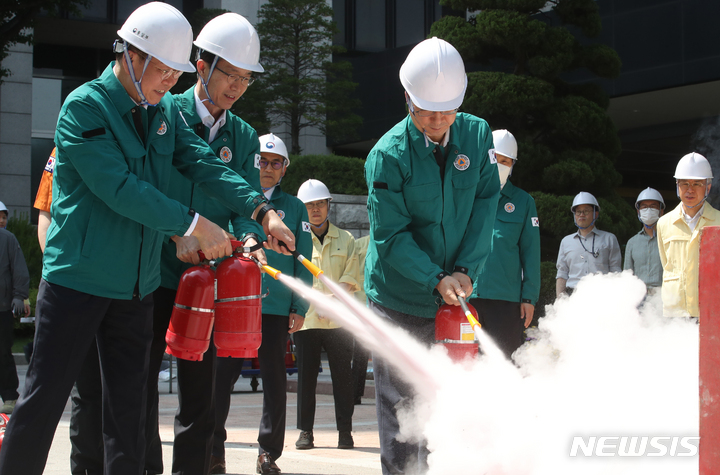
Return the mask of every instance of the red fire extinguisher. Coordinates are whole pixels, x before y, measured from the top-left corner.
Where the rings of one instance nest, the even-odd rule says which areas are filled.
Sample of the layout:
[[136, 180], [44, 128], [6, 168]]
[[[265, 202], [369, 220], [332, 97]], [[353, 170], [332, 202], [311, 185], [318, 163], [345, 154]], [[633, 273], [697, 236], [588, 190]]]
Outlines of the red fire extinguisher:
[[261, 300], [263, 297], [261, 272], [255, 260], [242, 256], [244, 252], [253, 252], [258, 247], [244, 248], [235, 246], [243, 244], [236, 241], [231, 241], [234, 249], [233, 255], [222, 262], [218, 267], [216, 272], [217, 282], [217, 293], [215, 303], [215, 319], [214, 340], [218, 357], [253, 358], [257, 357], [257, 351], [261, 344], [262, 316]]
[[[478, 342], [476, 341], [473, 329], [466, 316], [462, 307], [458, 306], [443, 304], [436, 313], [435, 332], [435, 339], [437, 344], [442, 344], [447, 350], [450, 357], [453, 361], [459, 362], [468, 357], [475, 358], [479, 353]], [[477, 319], [478, 315], [476, 310], [473, 306], [468, 304], [468, 307], [473, 316]]]
[[200, 265], [192, 267], [185, 271], [181, 277], [169, 326], [166, 335], [167, 353], [181, 359], [196, 361], [201, 361], [205, 352], [208, 348], [214, 320], [215, 274], [209, 262], [205, 260], [201, 253], [204, 262]]
[[8, 421], [9, 423], [9, 418], [8, 414], [0, 413], [0, 448], [1, 450], [3, 439], [4, 439], [5, 431]]

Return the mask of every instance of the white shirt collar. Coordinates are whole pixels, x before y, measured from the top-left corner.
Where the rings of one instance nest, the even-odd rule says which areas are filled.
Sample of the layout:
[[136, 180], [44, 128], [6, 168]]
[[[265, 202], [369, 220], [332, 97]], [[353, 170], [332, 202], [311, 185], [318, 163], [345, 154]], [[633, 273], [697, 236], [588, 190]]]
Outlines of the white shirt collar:
[[266, 190], [264, 190], [264, 194], [266, 198], [266, 199], [270, 200], [274, 191], [274, 190], [277, 185], [274, 185], [274, 186]]
[[703, 214], [705, 205], [704, 201], [703, 204], [699, 211], [695, 215], [694, 217], [690, 217], [685, 211], [685, 207], [682, 207], [682, 212], [683, 218], [686, 223], [690, 228], [693, 232]]
[[200, 99], [197, 93], [197, 85], [194, 91], [195, 106], [197, 112], [200, 117], [203, 124], [207, 127], [211, 129], [211, 134], [210, 143], [214, 137], [213, 130], [215, 132], [225, 124], [226, 120], [226, 113], [225, 109], [217, 121], [215, 119], [210, 113], [205, 105]]
[[431, 140], [428, 135], [428, 140], [433, 143], [437, 145], [441, 145], [442, 147], [446, 147], [449, 142], [450, 129], [449, 127], [444, 137], [443, 142], [444, 143], [440, 144], [439, 143], [432, 140]]

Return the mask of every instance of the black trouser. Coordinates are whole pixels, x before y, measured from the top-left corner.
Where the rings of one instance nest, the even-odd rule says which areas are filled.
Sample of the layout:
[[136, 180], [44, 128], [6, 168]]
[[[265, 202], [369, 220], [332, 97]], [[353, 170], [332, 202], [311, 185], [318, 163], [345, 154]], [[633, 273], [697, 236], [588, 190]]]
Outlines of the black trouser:
[[[172, 474], [203, 475], [209, 471], [212, 442], [215, 421], [214, 388], [216, 353], [215, 347], [211, 339], [208, 351], [203, 356], [202, 361], [177, 360], [178, 378], [178, 408], [175, 417]], [[148, 463], [147, 468], [149, 473], [162, 473], [162, 449], [158, 432], [158, 373], [165, 347], [165, 336], [172, 313], [176, 290], [162, 287], [154, 292], [155, 303], [154, 320], [154, 335], [150, 358], [153, 366], [148, 379], [148, 400], [150, 404], [148, 411], [149, 417], [146, 432], [148, 436]]]
[[0, 311], [0, 396], [3, 401], [13, 400], [17, 400], [19, 396], [18, 391], [19, 381], [12, 351], [14, 332], [14, 317], [12, 311]]
[[93, 340], [71, 393], [72, 406], [70, 423], [71, 461], [71, 474], [76, 475], [103, 475], [104, 451], [102, 433], [102, 383], [97, 345], [96, 340]]
[[[401, 442], [395, 439], [399, 434], [399, 422], [397, 416], [397, 404], [408, 404], [416, 394], [412, 385], [405, 381], [390, 363], [385, 361], [377, 355], [373, 355], [373, 369], [375, 382], [376, 404], [381, 454], [381, 467], [384, 475], [393, 474], [405, 474], [407, 469], [413, 469], [412, 473], [424, 473], [427, 469], [427, 461], [428, 451], [425, 443], [415, 443]], [[379, 315], [390, 320], [394, 324], [407, 331], [421, 342], [430, 346], [435, 340], [435, 319], [417, 317], [392, 310], [381, 306], [374, 302], [369, 300], [369, 308]]]
[[355, 338], [353, 352], [352, 367], [354, 390], [354, 399], [357, 401], [364, 396], [364, 392], [366, 384], [367, 368], [368, 367], [369, 351]]
[[122, 475], [141, 474], [144, 464], [144, 434], [148, 359], [152, 328], [152, 296], [123, 300], [103, 298], [42, 281], [39, 286], [34, 354], [29, 366], [24, 389], [9, 423], [0, 455], [0, 472], [4, 475], [42, 475], [55, 431], [71, 391], [95, 337], [99, 353], [103, 387], [103, 437], [105, 449], [105, 475]]
[[313, 431], [316, 403], [316, 389], [322, 349], [326, 351], [331, 372], [337, 431], [351, 431], [354, 408], [353, 385], [351, 364], [353, 347], [353, 337], [347, 330], [340, 328], [334, 329], [309, 329], [296, 332], [294, 337], [297, 351], [298, 365], [298, 392], [297, 415], [297, 428], [303, 431]]
[[481, 299], [478, 298], [470, 300], [470, 304], [474, 306], [478, 313], [479, 321], [484, 329], [509, 360], [513, 352], [519, 348], [524, 342], [524, 319], [520, 317], [520, 303], [501, 300]]
[[[262, 341], [258, 354], [263, 393], [263, 408], [258, 435], [259, 453], [268, 452], [275, 461], [282, 456], [284, 443], [286, 420], [286, 398], [287, 375], [285, 365], [285, 358], [287, 346], [289, 316], [262, 314]], [[244, 360], [235, 358], [218, 358], [216, 379], [215, 398], [216, 413], [215, 432], [213, 440], [213, 455], [222, 459], [226, 458], [224, 444], [227, 439], [226, 423], [230, 407], [232, 389], [240, 376]]]

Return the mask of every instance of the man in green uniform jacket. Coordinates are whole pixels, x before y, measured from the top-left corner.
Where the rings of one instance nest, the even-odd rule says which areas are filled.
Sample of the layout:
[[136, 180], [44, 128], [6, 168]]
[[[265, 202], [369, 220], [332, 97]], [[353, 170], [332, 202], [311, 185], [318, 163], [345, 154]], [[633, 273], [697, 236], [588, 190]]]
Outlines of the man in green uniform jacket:
[[[283, 454], [286, 422], [287, 389], [287, 377], [285, 361], [289, 333], [294, 333], [302, 327], [309, 304], [284, 284], [264, 273], [263, 278], [263, 288], [269, 292], [262, 305], [262, 343], [258, 351], [258, 357], [263, 389], [263, 407], [258, 436], [258, 458], [255, 471], [262, 474], [279, 474], [280, 470], [275, 461]], [[272, 133], [260, 137], [260, 182], [264, 193], [285, 223], [297, 238], [297, 249], [303, 255], [312, 255], [312, 244], [307, 209], [299, 199], [284, 192], [280, 187], [280, 180], [284, 177], [290, 162], [284, 142]], [[211, 473], [225, 473], [225, 443], [227, 436], [225, 425], [229, 412], [232, 389], [241, 375], [244, 360], [236, 358], [218, 358], [215, 391], [215, 430], [213, 441]], [[307, 286], [312, 286], [313, 276], [299, 261], [291, 256], [269, 252], [267, 258], [269, 265], [286, 275], [300, 278]]]
[[[190, 128], [207, 143], [223, 164], [239, 174], [256, 190], [261, 190], [257, 165], [260, 157], [257, 133], [253, 128], [229, 110], [255, 80], [251, 74], [264, 71], [259, 62], [260, 46], [256, 31], [247, 19], [236, 13], [225, 13], [209, 21], [194, 41], [199, 50], [197, 63], [198, 79], [195, 85], [183, 93], [174, 97], [176, 105]], [[178, 360], [178, 382], [179, 404], [175, 417], [172, 473], [207, 473], [210, 467], [211, 447], [215, 421], [213, 391], [216, 371], [216, 348], [211, 344], [201, 361]], [[148, 403], [146, 472], [163, 473], [162, 448], [158, 429], [157, 412], [158, 397], [157, 388], [158, 372], [166, 346], [165, 337], [173, 310], [176, 293], [182, 273], [194, 264], [199, 264], [198, 243], [194, 238], [175, 235], [164, 240], [161, 263], [161, 286], [154, 293], [154, 337], [151, 349], [148, 385]], [[172, 171], [167, 196], [189, 206], [228, 232], [231, 222], [234, 231], [249, 247], [261, 241], [262, 227], [218, 201], [178, 172]], [[262, 263], [266, 263], [264, 252], [258, 249], [254, 254]]]
[[[103, 392], [103, 432], [106, 475], [142, 473], [144, 462], [145, 402], [149, 351], [152, 334], [152, 293], [160, 283], [160, 252], [163, 234], [195, 236], [208, 257], [218, 258], [231, 252], [229, 240], [221, 228], [165, 194], [173, 166], [238, 213], [262, 223], [266, 231], [294, 247], [294, 238], [258, 192], [216, 158], [209, 147], [188, 129], [168, 92], [182, 72], [195, 70], [188, 60], [192, 41], [191, 27], [181, 13], [167, 3], [153, 2], [136, 9], [117, 33], [123, 40], [115, 43], [116, 58], [97, 80], [90, 81], [70, 94], [60, 112], [55, 139], [57, 152], [50, 225], [44, 257], [43, 277], [38, 294], [35, 349], [23, 392], [5, 436], [0, 461], [0, 474], [40, 475], [43, 471], [52, 439], [72, 386], [95, 336], [101, 361]], [[270, 242], [280, 250], [275, 239]]]
[[524, 341], [524, 330], [532, 322], [535, 305], [539, 297], [540, 285], [540, 243], [539, 222], [534, 199], [526, 192], [516, 187], [508, 180], [517, 159], [517, 144], [513, 135], [506, 130], [495, 130], [493, 134], [495, 154], [499, 171], [501, 190], [493, 233], [492, 250], [475, 283], [474, 292], [475, 298], [470, 301], [478, 312], [482, 326], [508, 358]]
[[[366, 257], [365, 288], [371, 309], [390, 319], [425, 343], [434, 342], [434, 318], [438, 308], [437, 297], [452, 305], [460, 305], [457, 296], [470, 297], [472, 284], [489, 254], [499, 190], [498, 168], [490, 161], [489, 151], [492, 147], [491, 131], [485, 121], [468, 114], [456, 113], [464, 97], [467, 81], [463, 62], [457, 50], [445, 41], [433, 38], [422, 42], [412, 50], [399, 72], [410, 114], [381, 138], [368, 156], [365, 169], [369, 195], [370, 241]], [[405, 473], [406, 466], [425, 465], [427, 452], [424, 446], [396, 441], [399, 429], [395, 408], [399, 401], [413, 396], [414, 390], [383, 359], [373, 357], [383, 473]]]

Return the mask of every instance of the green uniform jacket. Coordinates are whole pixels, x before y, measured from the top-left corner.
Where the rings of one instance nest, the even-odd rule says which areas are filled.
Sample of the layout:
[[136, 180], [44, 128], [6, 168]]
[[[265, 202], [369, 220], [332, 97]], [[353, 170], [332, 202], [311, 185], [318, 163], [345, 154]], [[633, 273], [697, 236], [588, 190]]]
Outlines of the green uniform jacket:
[[365, 277], [365, 290], [368, 298], [387, 308], [419, 317], [433, 318], [438, 308], [433, 291], [438, 282], [437, 276], [441, 271], [452, 272], [455, 266], [466, 268], [471, 279], [475, 280], [490, 251], [493, 227], [500, 188], [497, 168], [487, 153], [494, 146], [490, 129], [485, 120], [460, 112], [450, 130], [444, 182], [441, 182], [439, 167], [432, 153], [434, 143], [426, 148], [424, 136], [414, 125], [409, 116], [384, 135], [369, 154], [365, 168], [369, 194], [368, 203], [371, 236], [366, 258]]
[[105, 298], [131, 299], [136, 287], [143, 298], [160, 285], [160, 258], [163, 235], [184, 235], [192, 221], [187, 206], [165, 196], [173, 166], [202, 186], [204, 190], [231, 206], [238, 213], [248, 217], [266, 199], [214, 156], [211, 149], [186, 126], [170, 94], [166, 94], [157, 105], [140, 111], [147, 127], [146, 142], [142, 142], [133, 123], [131, 110], [137, 107], [114, 74], [112, 62], [99, 78], [83, 85], [69, 95], [60, 111], [55, 138], [57, 150], [50, 224], [44, 256], [43, 278], [52, 283]]
[[540, 286], [540, 243], [539, 222], [534, 199], [526, 192], [516, 187], [509, 180], [501, 191], [493, 233], [492, 250], [475, 283], [475, 293], [479, 298], [517, 302], [529, 300], [534, 306], [539, 298]]
[[[296, 249], [304, 256], [311, 258], [313, 250], [311, 231], [308, 218], [307, 208], [299, 199], [282, 191], [278, 184], [273, 191], [270, 201], [285, 224], [293, 233], [296, 238]], [[267, 274], [263, 274], [263, 289], [269, 289], [269, 294], [262, 302], [262, 314], [268, 314], [286, 316], [292, 312], [302, 316], [306, 314], [309, 304], [297, 294], [293, 292], [284, 284], [271, 277]], [[310, 288], [313, 284], [313, 276], [304, 266], [304, 265], [292, 256], [288, 256], [271, 251], [267, 251], [266, 255], [269, 265], [279, 270], [284, 274], [298, 278]]]
[[[239, 117], [227, 110], [225, 123], [219, 130], [210, 147], [218, 158], [228, 167], [244, 178], [252, 188], [260, 192], [259, 170], [256, 166], [259, 156], [259, 139], [255, 130]], [[264, 238], [262, 227], [254, 221], [247, 219], [210, 196], [199, 186], [187, 179], [176, 170], [171, 170], [169, 187], [167, 192], [168, 196], [188, 206], [227, 231], [231, 221], [238, 238], [246, 232], [255, 232]], [[193, 265], [180, 261], [176, 256], [176, 246], [169, 236], [165, 236], [162, 252], [161, 266], [162, 272], [161, 285], [166, 288], [177, 289], [182, 273]], [[177, 106], [191, 130], [204, 134], [200, 137], [207, 143], [209, 136], [209, 128], [203, 126], [196, 109], [193, 86], [184, 93], [173, 97]], [[203, 127], [198, 131], [198, 124]]]

